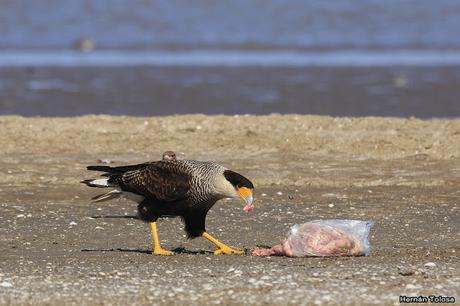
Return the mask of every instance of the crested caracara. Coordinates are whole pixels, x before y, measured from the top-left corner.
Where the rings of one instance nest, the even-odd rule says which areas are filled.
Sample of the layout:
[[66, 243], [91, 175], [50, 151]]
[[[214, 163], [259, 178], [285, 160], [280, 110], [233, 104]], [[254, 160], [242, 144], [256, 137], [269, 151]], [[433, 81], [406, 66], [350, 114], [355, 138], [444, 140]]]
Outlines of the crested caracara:
[[95, 202], [118, 198], [121, 194], [138, 203], [138, 216], [140, 220], [150, 223], [153, 236], [153, 253], [159, 255], [172, 255], [173, 252], [163, 249], [160, 244], [158, 236], [156, 223], [157, 219], [163, 217], [178, 216], [182, 218], [185, 224], [185, 229], [189, 238], [204, 237], [213, 243], [218, 247], [214, 254], [243, 254], [243, 251], [227, 246], [206, 232], [205, 221], [207, 213], [218, 200], [225, 198], [241, 198], [246, 204], [243, 210], [250, 211], [252, 207], [254, 185], [247, 178], [216, 163], [210, 162], [187, 160], [177, 160], [174, 152], [167, 152], [163, 153], [163, 160], [134, 165], [114, 167], [106, 166], [88, 166], [87, 170], [102, 171], [103, 178], [85, 180], [81, 182], [91, 187], [108, 188], [114, 189], [93, 198]]

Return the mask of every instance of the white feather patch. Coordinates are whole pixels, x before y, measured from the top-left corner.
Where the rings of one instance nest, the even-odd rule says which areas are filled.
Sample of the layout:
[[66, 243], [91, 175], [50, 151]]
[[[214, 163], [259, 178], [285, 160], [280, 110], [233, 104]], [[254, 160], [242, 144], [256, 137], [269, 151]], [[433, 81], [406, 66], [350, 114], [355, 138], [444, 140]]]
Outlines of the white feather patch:
[[96, 179], [91, 181], [91, 182], [89, 183], [94, 185], [107, 187], [109, 186], [108, 183], [108, 178], [103, 178], [105, 179]]

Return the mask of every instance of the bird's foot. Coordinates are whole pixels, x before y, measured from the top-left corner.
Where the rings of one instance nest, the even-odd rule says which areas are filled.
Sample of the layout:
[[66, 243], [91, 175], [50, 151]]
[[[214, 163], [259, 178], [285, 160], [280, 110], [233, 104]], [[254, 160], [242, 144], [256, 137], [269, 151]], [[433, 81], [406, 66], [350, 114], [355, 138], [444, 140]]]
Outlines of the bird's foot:
[[174, 255], [174, 252], [164, 249], [160, 247], [161, 248], [155, 248], [153, 252], [154, 255], [162, 255], [169, 256]]
[[242, 255], [245, 253], [244, 251], [239, 249], [233, 248], [227, 246], [223, 246], [214, 252], [215, 255], [225, 254], [228, 255]]

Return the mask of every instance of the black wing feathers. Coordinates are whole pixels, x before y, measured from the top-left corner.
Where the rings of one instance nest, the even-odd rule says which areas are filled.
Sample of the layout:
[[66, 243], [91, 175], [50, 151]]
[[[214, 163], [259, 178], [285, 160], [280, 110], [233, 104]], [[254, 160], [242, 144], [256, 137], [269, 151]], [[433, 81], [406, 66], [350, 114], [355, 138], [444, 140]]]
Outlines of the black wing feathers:
[[122, 174], [110, 175], [109, 183], [116, 183], [122, 190], [135, 193], [149, 198], [167, 202], [171, 202], [180, 200], [184, 198], [189, 190], [191, 178], [189, 174], [184, 171], [177, 162], [161, 162], [154, 162], [132, 171], [128, 171]]
[[147, 167], [151, 164], [151, 162], [147, 162], [147, 163], [138, 164], [134, 165], [122, 166], [114, 167], [98, 165], [94, 166], [87, 166], [87, 170], [98, 171], [107, 172], [105, 173], [100, 176], [105, 176], [109, 177], [114, 174], [122, 174], [128, 171], [132, 171], [140, 169]]

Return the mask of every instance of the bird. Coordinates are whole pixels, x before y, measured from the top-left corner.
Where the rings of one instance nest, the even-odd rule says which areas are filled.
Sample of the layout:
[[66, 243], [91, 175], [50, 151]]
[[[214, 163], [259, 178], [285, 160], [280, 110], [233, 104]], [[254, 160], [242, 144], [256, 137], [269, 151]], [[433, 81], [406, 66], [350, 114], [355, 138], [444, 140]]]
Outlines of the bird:
[[176, 153], [173, 151], [165, 151], [162, 156], [162, 160], [177, 160]]
[[[224, 244], [206, 231], [205, 224], [207, 213], [216, 202], [224, 198], [239, 198], [245, 203], [244, 210], [248, 212], [253, 209], [253, 195], [254, 185], [250, 180], [240, 174], [214, 162], [190, 160], [177, 160], [173, 151], [166, 151], [163, 156], [162, 160], [132, 165], [114, 167], [103, 165], [95, 165], [87, 166], [87, 170], [103, 172], [100, 178], [80, 181], [90, 187], [105, 188], [112, 188], [111, 191], [98, 195], [91, 199], [95, 202], [105, 201], [123, 196], [138, 203], [137, 214], [139, 219], [150, 224], [153, 238], [153, 255], [174, 255], [173, 251], [163, 249], [158, 236], [157, 219], [165, 217], [181, 217], [185, 225], [185, 230], [189, 239], [204, 237], [218, 247], [213, 254], [229, 254], [242, 255], [245, 251]], [[165, 154], [169, 157], [173, 155], [173, 158], [165, 158]]]

